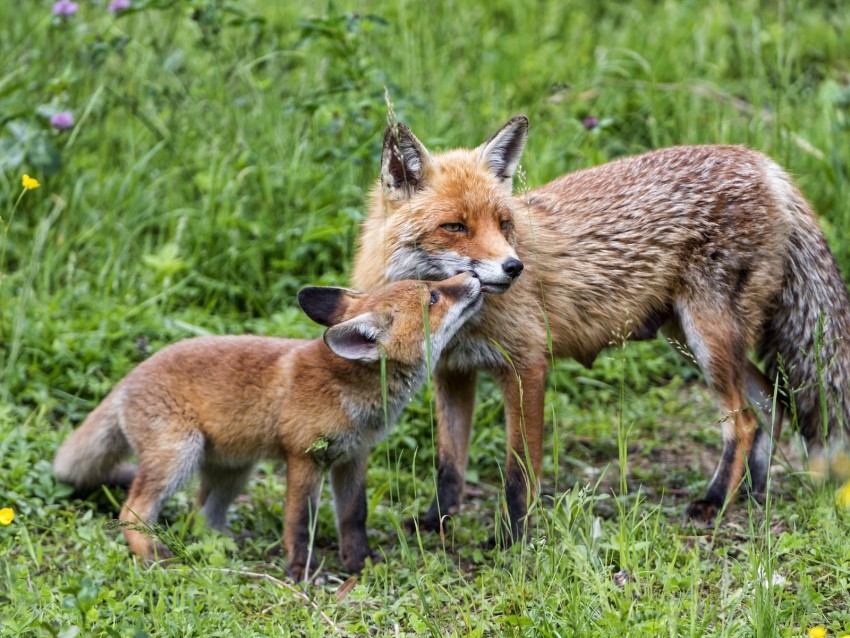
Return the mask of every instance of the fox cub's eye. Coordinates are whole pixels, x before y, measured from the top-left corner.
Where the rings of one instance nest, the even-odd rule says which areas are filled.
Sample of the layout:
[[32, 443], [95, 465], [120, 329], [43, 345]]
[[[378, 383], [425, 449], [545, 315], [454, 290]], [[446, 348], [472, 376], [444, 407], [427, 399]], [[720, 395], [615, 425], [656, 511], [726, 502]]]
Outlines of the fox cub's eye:
[[502, 231], [508, 231], [510, 228], [510, 221], [508, 220], [502, 220], [500, 224], [500, 227]]
[[441, 228], [449, 232], [466, 232], [468, 228], [464, 224], [457, 222], [453, 222], [451, 223], [446, 223], [441, 225]]
[[434, 305], [439, 301], [440, 297], [440, 293], [436, 290], [432, 290], [430, 294], [429, 306], [433, 306]]

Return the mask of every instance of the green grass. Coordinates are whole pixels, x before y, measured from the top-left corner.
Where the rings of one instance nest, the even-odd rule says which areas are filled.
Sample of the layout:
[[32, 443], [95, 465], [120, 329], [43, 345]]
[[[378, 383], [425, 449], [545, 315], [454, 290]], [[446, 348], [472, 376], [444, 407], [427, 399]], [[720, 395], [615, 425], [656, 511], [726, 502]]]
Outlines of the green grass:
[[[0, 530], [0, 635], [190, 636], [349, 635], [799, 636], [821, 623], [835, 636], [850, 632], [850, 513], [835, 509], [832, 487], [815, 485], [782, 458], [776, 465], [769, 508], [736, 503], [718, 530], [694, 530], [680, 520], [688, 496], [703, 490], [719, 453], [718, 413], [696, 374], [659, 342], [608, 351], [590, 371], [561, 360], [550, 375], [543, 491], [526, 544], [499, 555], [484, 548], [496, 525], [505, 430], [496, 386], [483, 377], [473, 431], [465, 508], [445, 537], [404, 534], [401, 520], [425, 508], [434, 492], [433, 406], [426, 391], [412, 404], [389, 439], [373, 452], [369, 475], [370, 535], [385, 561], [368, 567], [341, 601], [334, 594], [343, 579], [327, 497], [318, 524], [319, 579], [298, 592], [285, 577], [284, 558], [267, 553], [280, 536], [284, 485], [276, 468], [264, 464], [231, 513], [233, 532], [252, 531], [255, 537], [240, 542], [206, 531], [191, 518], [191, 489], [168, 502], [162, 534], [184, 559], [166, 570], [134, 562], [111, 522], [122, 493], [77, 500], [50, 477], [50, 461], [59, 444], [128, 369], [164, 345], [202, 332], [318, 336], [321, 331], [297, 310], [294, 294], [302, 284], [346, 283], [367, 191], [376, 180], [388, 93], [398, 116], [431, 148], [477, 145], [516, 112], [530, 116], [531, 132], [522, 168], [532, 188], [564, 172], [648, 149], [679, 143], [740, 142], [767, 152], [788, 169], [811, 200], [845, 276], [850, 276], [850, 38], [850, 4], [839, 2], [507, 2], [360, 2], [281, 3], [149, 0], [116, 19], [93, 0], [67, 21], [50, 17], [50, 2], [0, 5], [0, 403], [0, 507], [13, 507], [16, 520]], [[77, 124], [67, 132], [51, 129], [49, 115], [71, 109]], [[24, 172], [41, 180], [42, 188], [26, 192], [11, 217]], [[592, 131], [581, 124], [590, 115], [601, 121]], [[622, 569], [630, 576], [623, 588], [613, 578]]]

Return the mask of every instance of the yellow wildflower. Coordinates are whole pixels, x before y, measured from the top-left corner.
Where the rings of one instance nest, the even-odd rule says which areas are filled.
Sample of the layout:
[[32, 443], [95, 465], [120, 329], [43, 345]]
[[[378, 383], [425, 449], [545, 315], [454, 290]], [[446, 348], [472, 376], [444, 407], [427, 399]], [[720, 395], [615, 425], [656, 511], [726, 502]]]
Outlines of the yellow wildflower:
[[808, 629], [807, 634], [809, 638], [823, 638], [827, 635], [827, 631], [824, 626], [820, 625]]
[[0, 511], [0, 525], [9, 525], [14, 519], [14, 511], [10, 508], [2, 508]]
[[846, 508], [850, 508], [850, 480], [848, 480], [841, 488], [837, 490], [836, 495], [836, 500], [839, 506]]
[[22, 175], [22, 185], [25, 190], [32, 190], [36, 189], [40, 187], [40, 182], [36, 179], [26, 174]]

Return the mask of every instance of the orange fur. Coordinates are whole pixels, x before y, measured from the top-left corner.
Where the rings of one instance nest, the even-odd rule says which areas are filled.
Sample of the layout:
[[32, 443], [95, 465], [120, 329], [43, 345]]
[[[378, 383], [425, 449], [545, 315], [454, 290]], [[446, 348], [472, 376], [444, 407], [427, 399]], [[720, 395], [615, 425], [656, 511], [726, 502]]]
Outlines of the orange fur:
[[[478, 273], [487, 296], [482, 312], [460, 331], [441, 359], [437, 381], [439, 465], [438, 497], [421, 524], [432, 528], [459, 506], [471, 414], [470, 386], [477, 368], [495, 372], [504, 388], [509, 443], [506, 478], [510, 533], [519, 535], [527, 506], [528, 478], [539, 475], [542, 444], [545, 373], [550, 356], [572, 357], [590, 367], [601, 348], [623, 338], [653, 338], [658, 330], [690, 350], [720, 400], [725, 414], [723, 457], [705, 499], [690, 507], [692, 516], [710, 518], [738, 487], [748, 462], [756, 492], [764, 488], [770, 450], [746, 399], [748, 388], [763, 401], [762, 387], [774, 385], [746, 357], [754, 348], [765, 362], [767, 377], [776, 379], [780, 354], [793, 387], [802, 431], [813, 441], [821, 420], [813, 350], [819, 312], [828, 317], [823, 337], [822, 360], [835, 362], [824, 374], [832, 431], [849, 422], [850, 347], [845, 337], [850, 327], [850, 303], [843, 283], [810, 206], [777, 164], [758, 152], [739, 146], [673, 147], [568, 174], [525, 194], [511, 195], [510, 181], [524, 146], [528, 121], [519, 115], [478, 148], [454, 150], [432, 155], [405, 126], [390, 127], [385, 135], [381, 180], [372, 192], [370, 211], [363, 225], [352, 280], [359, 287], [405, 277], [440, 279], [468, 270]], [[458, 394], [438, 378], [459, 376], [466, 380]]]
[[[264, 458], [286, 460], [288, 485], [284, 538], [290, 571], [297, 579], [303, 576], [308, 564], [310, 519], [317, 511], [321, 472], [330, 467], [343, 562], [347, 568], [358, 571], [371, 553], [366, 536], [365, 472], [367, 451], [382, 437], [428, 372], [424, 318], [427, 309], [432, 359], [435, 363], [443, 346], [482, 303], [478, 279], [466, 273], [446, 281], [425, 284], [413, 281], [396, 282], [367, 294], [338, 289], [306, 288], [299, 293], [300, 306], [315, 320], [329, 326], [323, 338], [310, 341], [248, 336], [204, 337], [186, 340], [165, 348], [130, 372], [61, 447], [53, 464], [56, 477], [83, 490], [102, 483], [132, 448], [138, 456], [138, 469], [120, 516], [131, 552], [150, 560], [168, 553], [137, 526], [155, 521], [163, 502], [197, 470], [202, 475], [198, 501], [212, 527], [225, 527], [227, 506], [240, 491], [255, 462]], [[386, 359], [387, 406], [382, 401], [381, 356]]]

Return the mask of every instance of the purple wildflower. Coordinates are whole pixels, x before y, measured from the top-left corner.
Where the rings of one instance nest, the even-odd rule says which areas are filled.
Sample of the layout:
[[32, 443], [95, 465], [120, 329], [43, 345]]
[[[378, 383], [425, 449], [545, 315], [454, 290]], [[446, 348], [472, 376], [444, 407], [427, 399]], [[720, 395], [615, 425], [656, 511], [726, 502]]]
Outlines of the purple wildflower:
[[74, 126], [74, 119], [73, 114], [69, 111], [61, 111], [53, 115], [50, 119], [50, 124], [55, 128], [59, 130], [65, 130]]
[[599, 124], [598, 118], [591, 116], [585, 118], [582, 122], [585, 129], [590, 130], [596, 128]]
[[54, 15], [64, 17], [69, 17], [73, 15], [77, 12], [79, 7], [78, 3], [71, 0], [59, 0], [53, 4], [52, 14]]
[[118, 14], [125, 11], [131, 7], [131, 0], [113, 0], [108, 6], [108, 11], [114, 14]]

